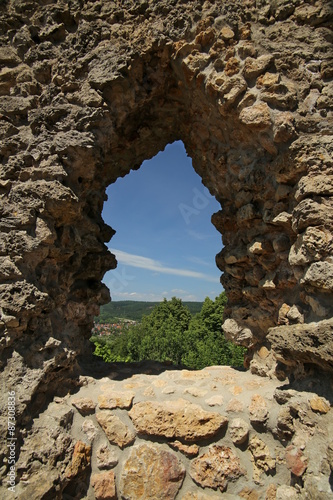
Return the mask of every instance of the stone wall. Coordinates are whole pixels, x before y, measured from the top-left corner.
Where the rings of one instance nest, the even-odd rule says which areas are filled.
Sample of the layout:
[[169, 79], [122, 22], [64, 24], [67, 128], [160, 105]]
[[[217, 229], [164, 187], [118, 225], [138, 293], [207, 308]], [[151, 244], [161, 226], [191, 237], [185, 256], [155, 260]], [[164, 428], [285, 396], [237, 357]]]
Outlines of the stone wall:
[[[200, 371], [177, 370], [150, 363], [133, 368], [117, 366], [104, 377], [81, 377], [81, 388], [77, 393], [61, 398], [55, 398], [46, 411], [36, 419], [26, 439], [17, 466], [21, 480], [16, 487], [16, 498], [53, 500], [58, 499], [117, 500], [217, 500], [221, 498], [232, 500], [300, 500], [304, 499], [328, 500], [332, 498], [333, 442], [332, 438], [333, 426], [329, 400], [313, 392], [292, 390], [282, 386], [281, 382], [225, 367], [210, 367]], [[14, 494], [3, 491], [2, 499], [12, 499]]]
[[[221, 210], [211, 219], [222, 235], [224, 247], [216, 259], [229, 300], [223, 327], [227, 337], [249, 348], [247, 363], [254, 373], [283, 377], [290, 373], [306, 376], [313, 369], [333, 373], [332, 318], [332, 137], [332, 2], [291, 0], [184, 1], [97, 1], [5, 0], [0, 3], [0, 153], [1, 157], [0, 186], [0, 308], [2, 409], [6, 407], [7, 391], [16, 390], [18, 429], [30, 425], [31, 419], [45, 409], [55, 394], [64, 394], [76, 384], [78, 373], [92, 361], [88, 340], [93, 320], [99, 305], [109, 300], [109, 292], [101, 282], [104, 273], [117, 265], [105, 244], [115, 233], [100, 218], [107, 186], [176, 140], [182, 139], [203, 183], [221, 204]], [[1, 428], [7, 428], [6, 412], [1, 413]]]

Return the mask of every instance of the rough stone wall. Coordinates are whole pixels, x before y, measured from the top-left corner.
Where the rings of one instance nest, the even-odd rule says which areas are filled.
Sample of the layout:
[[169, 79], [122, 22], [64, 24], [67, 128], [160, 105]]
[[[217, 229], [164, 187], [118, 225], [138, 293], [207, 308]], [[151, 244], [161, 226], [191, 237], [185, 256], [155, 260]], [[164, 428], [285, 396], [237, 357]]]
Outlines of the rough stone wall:
[[[105, 244], [114, 233], [101, 219], [106, 187], [175, 140], [182, 139], [203, 182], [220, 203], [222, 210], [213, 216], [213, 222], [222, 235], [224, 248], [217, 258], [228, 300], [224, 330], [229, 339], [249, 347], [252, 371], [262, 374], [274, 372], [276, 359], [295, 374], [314, 365], [331, 373], [333, 369], [332, 322], [332, 148], [332, 10], [330, 1], [166, 1], [58, 1], [8, 0], [0, 3], [0, 99], [1, 169], [0, 173], [1, 219], [0, 254], [1, 409], [6, 407], [7, 390], [16, 390], [17, 418], [21, 428], [49, 402], [55, 392], [67, 392], [70, 379], [91, 357], [88, 339], [94, 314], [110, 294], [100, 282], [105, 272], [117, 265]], [[276, 374], [283, 378], [285, 370], [278, 365]], [[6, 413], [2, 412], [2, 428], [7, 426]]]
[[[170, 367], [147, 363], [137, 367], [117, 366], [103, 378], [82, 377], [80, 392], [55, 399], [35, 421], [25, 440], [17, 465], [20, 480], [16, 487], [16, 498], [39, 500], [71, 499], [102, 500], [216, 500], [220, 499], [231, 500], [329, 500], [332, 496], [333, 444], [333, 423], [329, 400], [311, 391], [298, 391], [284, 388], [279, 381], [235, 370], [229, 367], [210, 367], [200, 371], [175, 370]], [[1, 498], [12, 500], [14, 495], [3, 488]]]

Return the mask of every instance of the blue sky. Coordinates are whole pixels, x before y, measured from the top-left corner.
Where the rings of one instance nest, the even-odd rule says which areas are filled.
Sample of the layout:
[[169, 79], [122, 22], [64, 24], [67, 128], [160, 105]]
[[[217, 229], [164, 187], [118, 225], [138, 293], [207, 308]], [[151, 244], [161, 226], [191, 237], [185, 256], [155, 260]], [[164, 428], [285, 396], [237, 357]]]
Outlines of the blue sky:
[[220, 209], [220, 205], [209, 193], [192, 167], [192, 160], [187, 156], [183, 143], [179, 141], [170, 145], [152, 159], [144, 162], [138, 171], [132, 171], [126, 176], [118, 180], [107, 188], [108, 200], [104, 205], [103, 214], [104, 221], [116, 230], [116, 234], [108, 244], [109, 249], [116, 255], [118, 263], [117, 269], [106, 273], [103, 281], [110, 288], [112, 300], [134, 300], [157, 301], [175, 296], [187, 301], [201, 301], [207, 296], [214, 299], [222, 290], [219, 280], [220, 272], [215, 265], [215, 256], [222, 248], [221, 236], [210, 222], [211, 214]]

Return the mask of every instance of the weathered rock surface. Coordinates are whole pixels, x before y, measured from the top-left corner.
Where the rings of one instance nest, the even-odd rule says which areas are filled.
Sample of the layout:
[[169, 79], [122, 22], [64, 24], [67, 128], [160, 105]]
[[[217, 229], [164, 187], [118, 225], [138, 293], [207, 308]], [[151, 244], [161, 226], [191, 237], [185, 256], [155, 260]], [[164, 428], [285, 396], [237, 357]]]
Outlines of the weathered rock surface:
[[[229, 483], [236, 480], [241, 476], [245, 474], [245, 470], [241, 468], [239, 459], [230, 448], [223, 446], [215, 446], [210, 447], [208, 451], [193, 461], [191, 465], [190, 474], [193, 480], [203, 487], [207, 487], [215, 489], [219, 488], [222, 492], [226, 489]], [[210, 473], [206, 473], [208, 469]]]
[[122, 448], [134, 442], [135, 438], [135, 434], [126, 424], [122, 422], [118, 416], [107, 410], [103, 410], [96, 414], [96, 418], [98, 422], [104, 431], [107, 437], [111, 444], [117, 444], [121, 448]]
[[157, 436], [163, 436], [167, 438], [180, 438], [187, 441], [191, 441], [210, 438], [216, 435], [228, 422], [227, 418], [218, 413], [205, 411], [198, 405], [191, 403], [183, 399], [179, 399], [175, 401], [167, 401], [163, 403], [153, 402], [149, 401], [135, 404], [129, 413], [138, 433], [142, 435]]
[[120, 482], [120, 493], [122, 497], [127, 500], [137, 499], [140, 500], [173, 500], [176, 496], [181, 486], [185, 473], [185, 469], [174, 454], [165, 450], [157, 445], [143, 444], [132, 448], [130, 456], [124, 465]]
[[[137, 366], [121, 366], [102, 378], [82, 377], [82, 387], [64, 398], [56, 398], [35, 421], [31, 429], [27, 431], [17, 466], [16, 494], [18, 498], [50, 498], [58, 500], [77, 496], [89, 500], [109, 498], [175, 498], [201, 500], [224, 497], [231, 500], [238, 498], [275, 500], [282, 485], [289, 489], [281, 489], [279, 498], [297, 492], [290, 484], [295, 480], [299, 488], [299, 495], [328, 498], [332, 495], [330, 478], [333, 467], [332, 412], [330, 405], [331, 389], [329, 384], [321, 385], [321, 396], [303, 387], [301, 392], [285, 387], [285, 383], [225, 367], [210, 367], [200, 371], [176, 370], [152, 363], [142, 366], [142, 373], [138, 372]], [[146, 392], [153, 386], [160, 413], [154, 417], [163, 429], [163, 434], [134, 435], [127, 444], [128, 432], [131, 423], [130, 414], [138, 403], [149, 409], [152, 404]], [[136, 386], [136, 403], [132, 409], [100, 410], [96, 404], [100, 395], [108, 392], [123, 393]], [[179, 404], [180, 396], [186, 418], [181, 425], [202, 420], [201, 424], [191, 428], [191, 440], [170, 438], [175, 432], [175, 422], [171, 417], [182, 419]], [[229, 422], [215, 435], [203, 440], [202, 430], [208, 414], [225, 420], [224, 413], [228, 412]], [[264, 427], [249, 411], [259, 401], [258, 415], [262, 415], [262, 407], [269, 414]], [[83, 416], [80, 406], [72, 403], [89, 400], [95, 412]], [[1, 488], [2, 497], [9, 500], [14, 496], [3, 484]], [[218, 397], [220, 404], [211, 412], [207, 401]], [[172, 406], [169, 394], [164, 393], [165, 386], [173, 390]], [[106, 440], [110, 432], [112, 442]]]

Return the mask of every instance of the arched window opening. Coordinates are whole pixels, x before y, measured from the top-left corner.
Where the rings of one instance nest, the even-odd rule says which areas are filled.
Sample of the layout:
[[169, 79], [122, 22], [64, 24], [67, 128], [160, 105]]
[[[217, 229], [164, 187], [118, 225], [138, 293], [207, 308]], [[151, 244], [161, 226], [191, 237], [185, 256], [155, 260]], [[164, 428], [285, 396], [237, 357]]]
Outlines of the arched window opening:
[[118, 262], [117, 269], [106, 273], [104, 280], [111, 292], [112, 302], [103, 307], [94, 327], [92, 340], [96, 343], [96, 354], [100, 355], [107, 361], [140, 361], [150, 359], [184, 365], [194, 369], [214, 364], [241, 364], [243, 350], [226, 342], [221, 327], [226, 298], [220, 283], [220, 272], [216, 266], [214, 257], [221, 250], [221, 237], [210, 221], [212, 214], [220, 209], [220, 205], [204, 186], [196, 173], [181, 141], [177, 141], [169, 145], [152, 159], [144, 162], [139, 171], [133, 171], [107, 188], [108, 201], [104, 204], [103, 219], [117, 231], [108, 244], [110, 251], [115, 254]]

